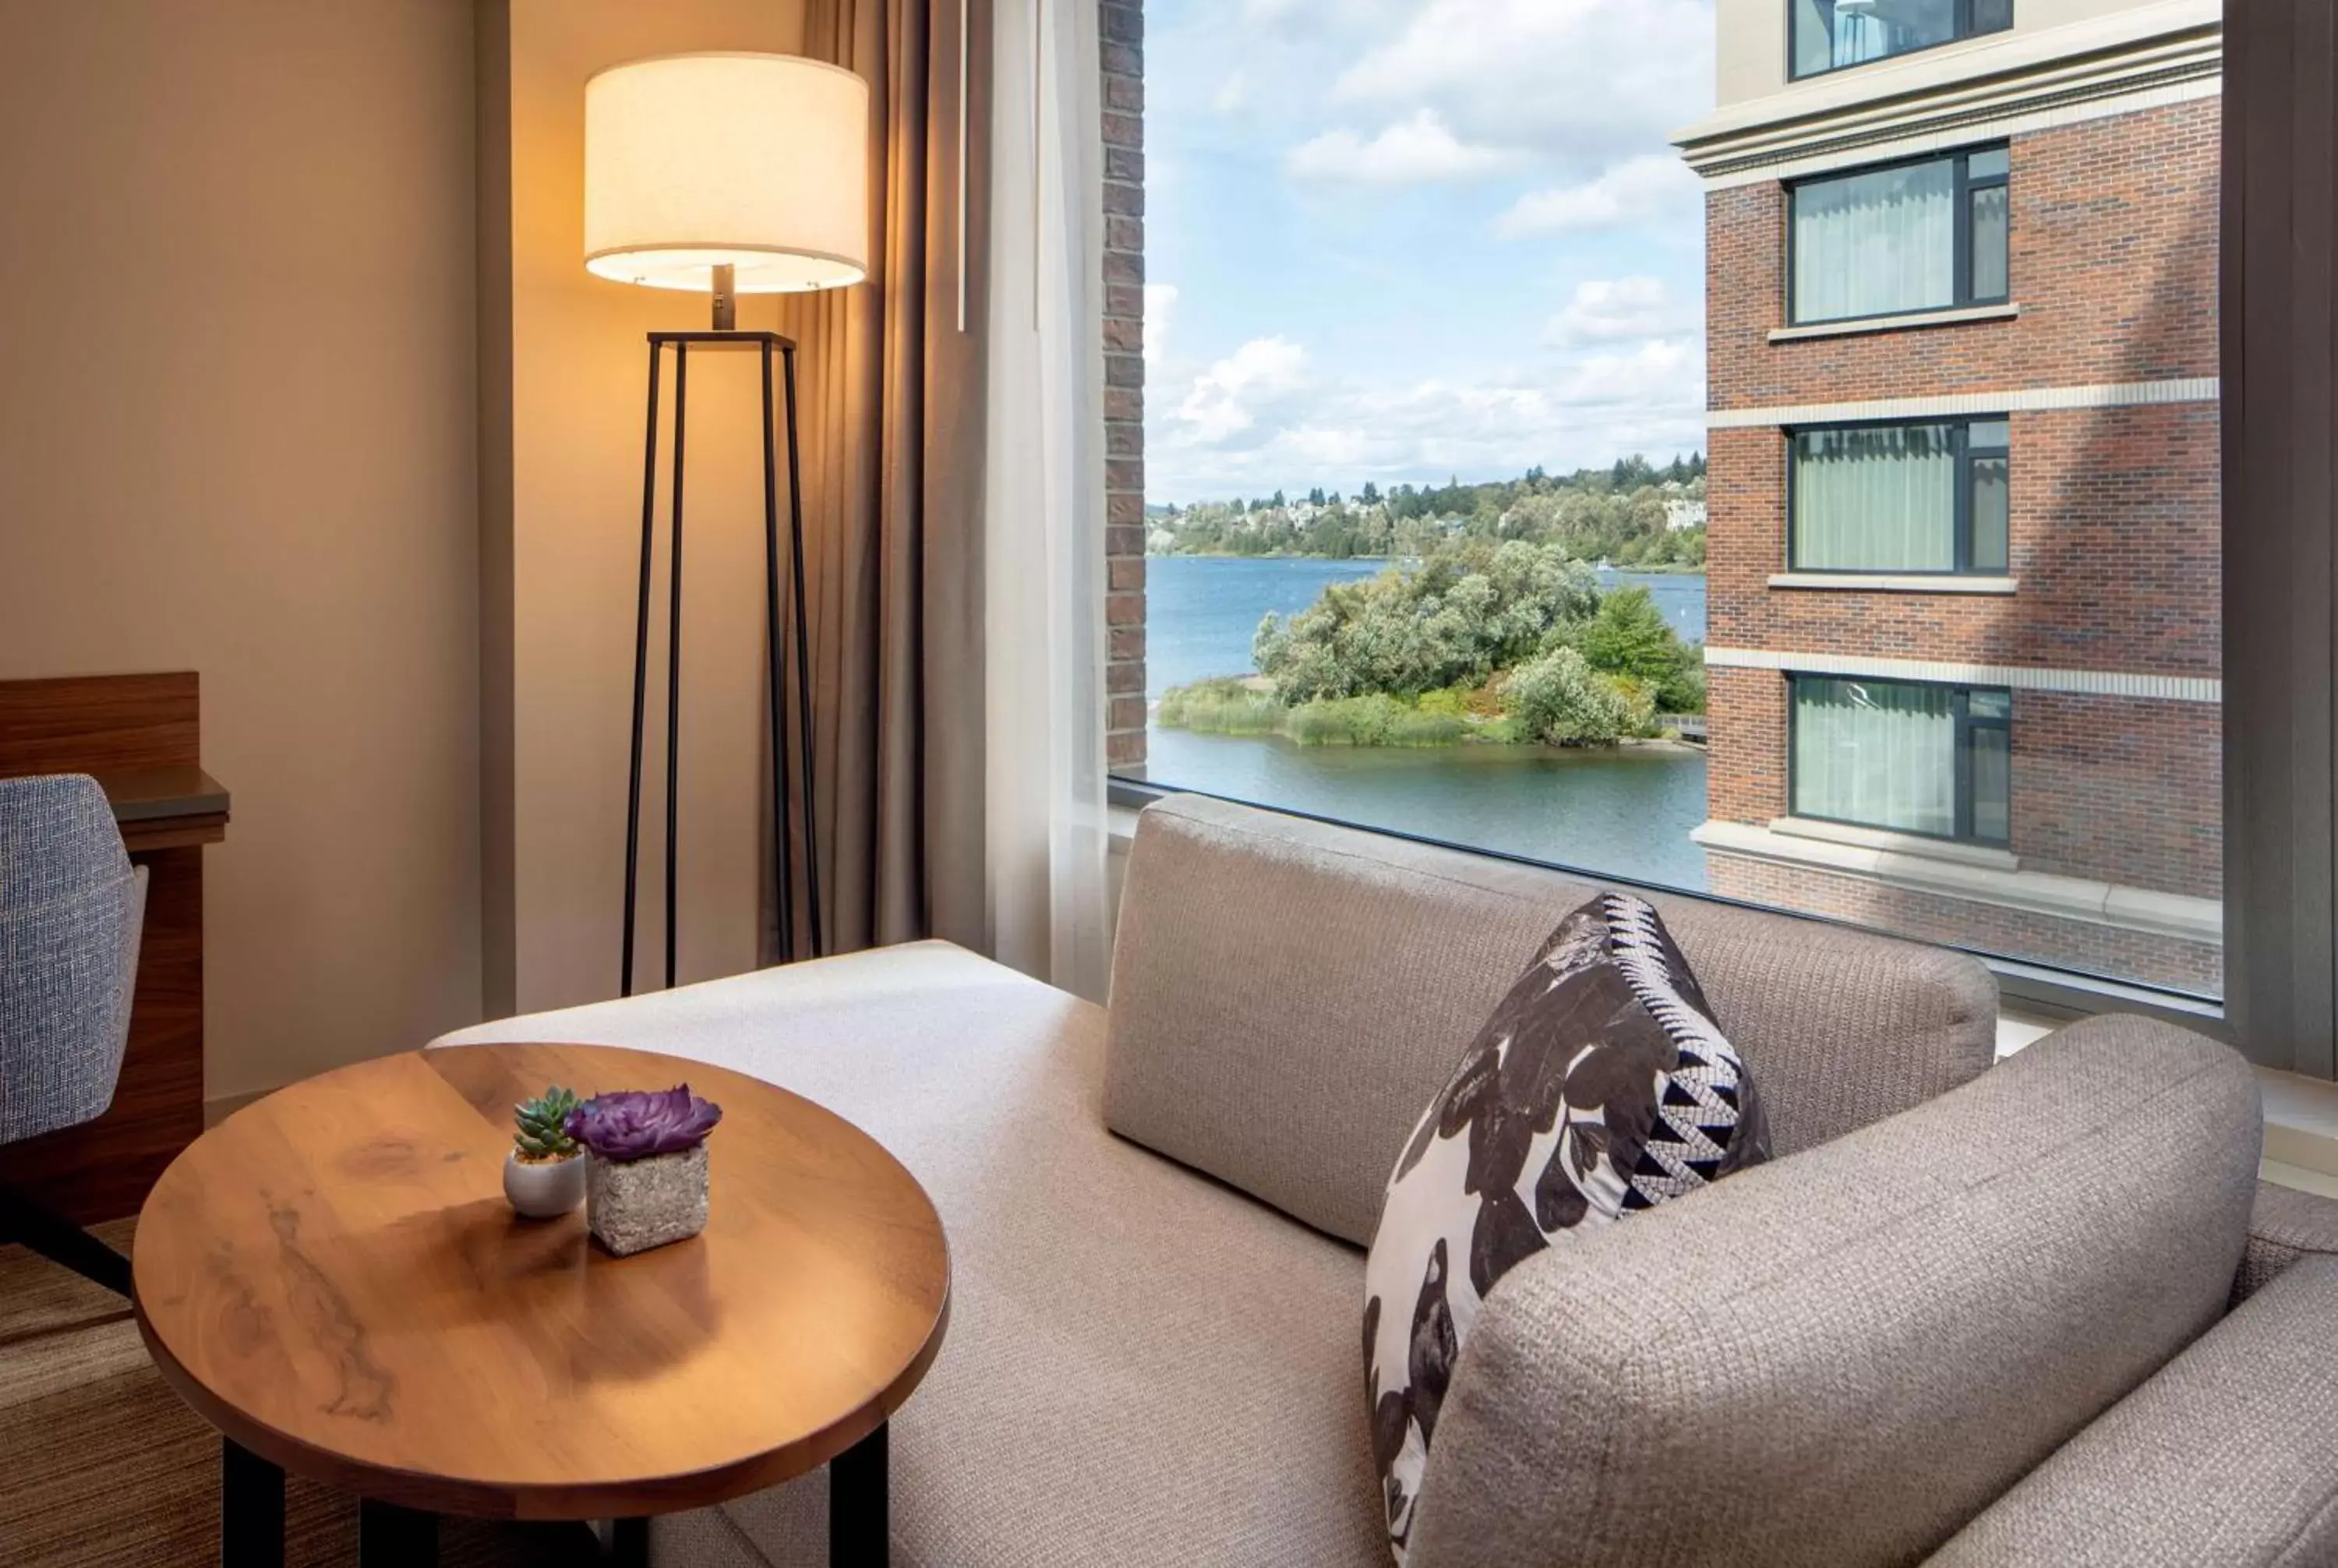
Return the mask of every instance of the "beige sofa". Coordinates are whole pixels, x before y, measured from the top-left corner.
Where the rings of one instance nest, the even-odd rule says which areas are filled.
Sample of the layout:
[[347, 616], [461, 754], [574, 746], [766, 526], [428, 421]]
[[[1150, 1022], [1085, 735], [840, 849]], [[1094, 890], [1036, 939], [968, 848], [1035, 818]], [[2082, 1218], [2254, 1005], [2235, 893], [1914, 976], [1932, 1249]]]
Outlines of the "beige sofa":
[[[1968, 957], [1718, 905], [1671, 899], [1663, 910], [1769, 1106], [1778, 1161], [1523, 1264], [1494, 1292], [1460, 1362], [1423, 1487], [1413, 1568], [1488, 1564], [2302, 1563], [2338, 1560], [2338, 1206], [2255, 1185], [2260, 1129], [2254, 1078], [2232, 1052], [2172, 1026], [2124, 1017], [2078, 1024], [1993, 1068], [1995, 986]], [[895, 1562], [921, 1568], [1125, 1568], [1387, 1563], [1361, 1396], [1361, 1280], [1383, 1181], [1410, 1126], [1535, 945], [1589, 889], [1553, 872], [1184, 797], [1144, 812], [1128, 868], [1108, 1011], [940, 943], [923, 943], [502, 1023], [449, 1037], [583, 1039], [647, 1047], [750, 1071], [823, 1102], [882, 1138], [925, 1183], [950, 1230], [955, 1273], [950, 1337], [892, 1434]], [[658, 1563], [735, 1568], [822, 1562], [826, 1485], [819, 1476], [653, 1527]]]

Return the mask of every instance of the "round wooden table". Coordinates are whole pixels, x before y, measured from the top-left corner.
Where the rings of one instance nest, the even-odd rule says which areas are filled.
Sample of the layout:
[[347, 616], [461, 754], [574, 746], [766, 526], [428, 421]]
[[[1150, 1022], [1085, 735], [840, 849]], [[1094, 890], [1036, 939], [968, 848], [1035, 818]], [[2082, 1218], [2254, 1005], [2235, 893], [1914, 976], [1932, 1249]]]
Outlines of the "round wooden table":
[[[285, 1469], [359, 1496], [365, 1561], [428, 1562], [438, 1513], [542, 1521], [614, 1519], [621, 1556], [646, 1556], [647, 1515], [715, 1504], [831, 1463], [831, 1556], [836, 1563], [883, 1563], [886, 1553], [885, 1421], [914, 1390], [939, 1348], [948, 1318], [949, 1269], [942, 1223], [918, 1182], [869, 1135], [805, 1099], [742, 1074], [648, 1052], [534, 1043], [452, 1047], [369, 1061], [288, 1087], [237, 1112], [180, 1154], [142, 1208], [133, 1256], [138, 1320], [155, 1363], [184, 1399], [223, 1434], [222, 1561], [281, 1563]], [[515, 1217], [500, 1190], [514, 1103], [556, 1083], [589, 1093], [686, 1083], [725, 1110], [711, 1142], [711, 1215], [702, 1236], [619, 1259], [589, 1240], [582, 1210], [546, 1222]]]

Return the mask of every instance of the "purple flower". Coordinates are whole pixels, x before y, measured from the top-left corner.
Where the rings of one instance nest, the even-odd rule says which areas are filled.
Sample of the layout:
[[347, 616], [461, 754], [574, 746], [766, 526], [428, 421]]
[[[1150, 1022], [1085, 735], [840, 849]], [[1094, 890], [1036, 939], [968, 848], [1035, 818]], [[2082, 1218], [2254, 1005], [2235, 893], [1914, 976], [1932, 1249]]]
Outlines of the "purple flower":
[[699, 1145], [722, 1115], [721, 1106], [694, 1095], [685, 1083], [665, 1092], [620, 1091], [596, 1095], [570, 1112], [564, 1126], [570, 1136], [585, 1145], [595, 1158], [620, 1162], [686, 1151]]

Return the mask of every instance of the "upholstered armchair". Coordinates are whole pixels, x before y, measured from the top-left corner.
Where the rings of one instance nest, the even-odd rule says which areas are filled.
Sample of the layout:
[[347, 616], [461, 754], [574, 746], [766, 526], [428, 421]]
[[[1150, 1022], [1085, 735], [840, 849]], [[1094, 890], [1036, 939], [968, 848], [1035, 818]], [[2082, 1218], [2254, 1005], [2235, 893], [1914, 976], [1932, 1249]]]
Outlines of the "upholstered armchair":
[[[0, 779], [0, 1145], [94, 1120], [111, 1105], [125, 1048], [145, 897], [146, 873], [130, 864], [106, 799], [96, 781], [82, 775]], [[126, 1297], [130, 1292], [130, 1267], [119, 1253], [26, 1196], [0, 1185], [0, 1241], [16, 1241]]]

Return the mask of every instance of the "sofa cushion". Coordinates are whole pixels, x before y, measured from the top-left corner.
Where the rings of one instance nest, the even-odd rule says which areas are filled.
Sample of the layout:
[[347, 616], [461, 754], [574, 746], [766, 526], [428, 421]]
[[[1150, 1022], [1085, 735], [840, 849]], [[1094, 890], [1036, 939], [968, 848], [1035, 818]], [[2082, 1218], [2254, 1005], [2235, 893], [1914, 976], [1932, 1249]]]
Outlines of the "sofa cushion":
[[2338, 1259], [2323, 1254], [2288, 1269], [2030, 1474], [1928, 1561], [1938, 1568], [1986, 1568], [2007, 1563], [2052, 1563], [2058, 1568], [2298, 1568], [2338, 1561], [2338, 1456], [2330, 1440], [2338, 1425], [2338, 1358], [2329, 1333], [2338, 1319]]
[[[926, 943], [760, 973], [633, 999], [503, 1021], [448, 1040], [550, 1038], [636, 1045], [752, 1073], [829, 1106], [880, 1139], [926, 1186], [948, 1229], [953, 1274], [951, 1324], [931, 1372], [892, 1423], [893, 1562], [907, 1568], [1123, 1565], [1386, 1563], [1355, 1357], [1363, 1258], [1253, 1200], [1110, 1135], [1102, 1122], [1102, 1010], [946, 944]], [[820, 1474], [714, 1511], [657, 1521], [653, 1544], [662, 1563], [825, 1563], [825, 1478]]]
[[2246, 1230], [2261, 1136], [2255, 1079], [2236, 1052], [2167, 1024], [2112, 1016], [2071, 1025], [1940, 1100], [1823, 1146], [1746, 1171], [1688, 1202], [1668, 1204], [1515, 1268], [1485, 1305], [1442, 1411], [1411, 1540], [1412, 1568], [1511, 1568], [1528, 1563], [1727, 1565], [1908, 1563], [1940, 1544], [2214, 1322], [2224, 1308]]
[[1508, 1270], [1527, 1258], [1768, 1157], [1757, 1087], [1711, 1020], [1708, 1005], [1655, 913], [1643, 899], [1607, 893], [1567, 915], [1507, 995], [1421, 1117], [1396, 1167], [1367, 1261], [1363, 1336], [1375, 1459], [1381, 1475], [1390, 1544], [1400, 1564], [1440, 1406], [1483, 1299]]
[[[1558, 918], [1596, 889], [1557, 871], [1184, 795], [1148, 807], [1134, 843], [1115, 948], [1105, 1110], [1115, 1131], [1248, 1191], [1315, 1227], [1361, 1244], [1372, 1234], [1388, 1175], [1414, 1122], [1470, 1038]], [[1929, 1099], [1980, 1073], [1994, 1057], [1996, 986], [1970, 957], [1828, 926], [1692, 899], [1652, 897], [1702, 984], [1720, 1023], [1762, 1083], [1775, 1152], [1804, 1149]]]

